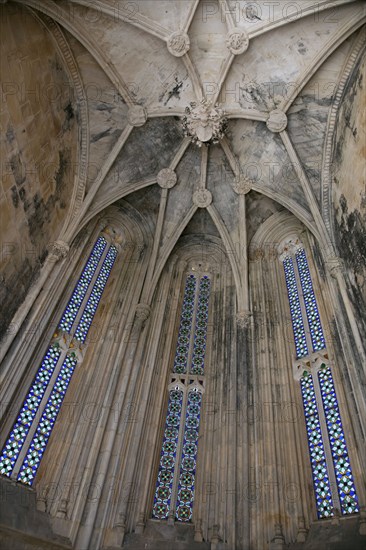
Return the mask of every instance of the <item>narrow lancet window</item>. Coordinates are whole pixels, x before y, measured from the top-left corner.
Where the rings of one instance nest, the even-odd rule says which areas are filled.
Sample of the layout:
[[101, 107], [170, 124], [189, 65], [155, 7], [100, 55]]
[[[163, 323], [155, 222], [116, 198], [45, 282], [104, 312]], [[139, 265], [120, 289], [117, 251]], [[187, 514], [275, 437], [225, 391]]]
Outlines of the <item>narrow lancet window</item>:
[[57, 331], [43, 359], [13, 427], [6, 441], [0, 456], [0, 473], [28, 485], [32, 484], [37, 472], [72, 376], [75, 369], [82, 359], [79, 346], [85, 342], [100, 300], [117, 255], [117, 248], [108, 242], [104, 236], [100, 236], [95, 244], [59, 322]]
[[174, 362], [168, 390], [169, 398], [162, 446], [152, 514], [155, 519], [166, 519], [171, 518], [184, 523], [192, 520], [194, 498], [201, 408], [204, 386], [204, 372], [210, 289], [211, 283], [208, 275], [198, 276], [190, 274], [186, 280]]
[[336, 508], [344, 515], [359, 512], [358, 501], [333, 380], [331, 369], [328, 364], [328, 354], [310, 271], [304, 248], [295, 240], [289, 240], [285, 245], [281, 258], [283, 263], [292, 324], [293, 328], [297, 362], [295, 366], [296, 372], [303, 372], [300, 381], [315, 496], [317, 513], [319, 519], [333, 516]]

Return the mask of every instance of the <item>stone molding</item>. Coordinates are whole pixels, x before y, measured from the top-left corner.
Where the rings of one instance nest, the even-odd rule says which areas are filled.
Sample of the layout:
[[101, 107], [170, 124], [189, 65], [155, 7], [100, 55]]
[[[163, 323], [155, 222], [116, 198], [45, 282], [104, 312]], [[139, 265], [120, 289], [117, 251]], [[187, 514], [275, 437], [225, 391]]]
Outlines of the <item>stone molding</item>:
[[332, 101], [328, 117], [323, 154], [323, 160], [321, 174], [322, 174], [321, 185], [322, 207], [322, 214], [326, 228], [331, 234], [331, 218], [330, 207], [331, 203], [332, 179], [331, 169], [332, 165], [334, 136], [335, 132], [338, 113], [346, 84], [351, 73], [356, 63], [358, 57], [364, 47], [364, 36], [362, 30], [349, 56], [339, 80], [335, 96]]
[[60, 53], [64, 61], [72, 80], [76, 94], [77, 104], [80, 117], [79, 130], [79, 151], [78, 174], [74, 179], [75, 183], [68, 213], [65, 225], [66, 226], [68, 220], [73, 220], [81, 207], [85, 194], [89, 156], [89, 116], [86, 96], [81, 76], [76, 62], [71, 49], [59, 25], [52, 19], [48, 16], [43, 14], [40, 20], [47, 28], [56, 42]]

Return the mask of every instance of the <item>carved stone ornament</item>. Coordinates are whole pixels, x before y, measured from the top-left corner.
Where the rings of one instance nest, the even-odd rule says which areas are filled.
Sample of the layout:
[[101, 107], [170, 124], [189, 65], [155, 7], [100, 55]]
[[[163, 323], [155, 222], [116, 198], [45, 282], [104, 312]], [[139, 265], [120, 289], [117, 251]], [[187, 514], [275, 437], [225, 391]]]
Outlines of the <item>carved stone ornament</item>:
[[190, 41], [188, 35], [182, 31], [176, 31], [169, 36], [167, 43], [168, 50], [173, 56], [180, 57], [187, 53], [190, 47]]
[[137, 305], [136, 310], [136, 318], [141, 321], [143, 322], [147, 320], [149, 318], [151, 309], [149, 305], [141, 303]]
[[61, 259], [66, 257], [69, 251], [69, 246], [66, 242], [62, 241], [55, 241], [50, 243], [49, 244], [47, 248], [48, 248], [49, 255], [49, 259], [52, 261], [57, 261]]
[[234, 192], [240, 195], [246, 194], [252, 189], [251, 184], [243, 175], [236, 177], [233, 187]]
[[264, 259], [265, 257], [265, 251], [263, 247], [259, 246], [254, 246], [249, 249], [249, 257], [251, 261], [260, 261]]
[[300, 239], [295, 235], [287, 238], [280, 243], [277, 249], [279, 259], [281, 262], [290, 255], [295, 255], [299, 250], [303, 248], [303, 245]]
[[157, 182], [160, 187], [164, 189], [169, 189], [175, 186], [175, 185], [177, 181], [177, 177], [176, 173], [172, 169], [166, 168], [160, 171], [157, 176]]
[[199, 103], [191, 102], [189, 107], [185, 109], [186, 114], [182, 120], [184, 134], [200, 147], [204, 144], [216, 144], [223, 138], [227, 129], [227, 119], [224, 112], [218, 104], [214, 105], [208, 100], [202, 99]]
[[147, 115], [146, 111], [143, 106], [137, 105], [135, 105], [129, 108], [127, 116], [129, 124], [135, 127], [139, 127], [144, 125], [145, 124], [147, 119]]
[[226, 42], [227, 46], [231, 53], [235, 55], [239, 55], [243, 53], [248, 49], [249, 43], [249, 38], [247, 34], [244, 30], [234, 30], [229, 33], [227, 37]]
[[283, 131], [287, 126], [287, 118], [286, 114], [282, 111], [278, 109], [274, 109], [276, 110], [271, 111], [267, 120], [266, 125], [267, 123], [267, 128], [272, 132], [277, 133]]
[[250, 324], [250, 320], [253, 315], [254, 314], [250, 311], [243, 310], [236, 313], [236, 319], [237, 325], [241, 328], [248, 328], [249, 324]]
[[193, 196], [193, 201], [194, 205], [200, 208], [204, 208], [209, 206], [212, 202], [212, 196], [211, 192], [206, 189], [200, 189], [194, 193]]
[[333, 278], [337, 278], [337, 275], [342, 274], [344, 269], [344, 265], [340, 257], [334, 256], [332, 256], [327, 259], [325, 263], [330, 274]]

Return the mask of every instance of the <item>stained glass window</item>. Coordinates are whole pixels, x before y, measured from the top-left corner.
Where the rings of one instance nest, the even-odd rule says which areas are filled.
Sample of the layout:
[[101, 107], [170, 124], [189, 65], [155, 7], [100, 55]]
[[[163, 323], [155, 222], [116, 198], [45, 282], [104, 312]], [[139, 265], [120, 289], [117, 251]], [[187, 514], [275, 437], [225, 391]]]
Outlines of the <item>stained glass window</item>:
[[117, 255], [117, 249], [113, 246], [111, 246], [102, 265], [90, 295], [88, 299], [74, 335], [77, 340], [84, 343], [97, 309], [100, 300], [115, 260]]
[[[59, 411], [77, 363], [76, 354], [71, 349], [75, 344], [69, 338], [69, 349], [62, 350], [58, 342], [53, 342], [48, 348], [25, 400], [0, 456], [0, 473], [9, 477], [17, 477], [17, 480], [25, 484], [31, 485], [36, 474]], [[74, 331], [73, 325], [80, 315], [74, 336], [75, 340], [84, 343], [115, 260], [117, 255], [117, 250], [113, 245], [109, 245], [104, 237], [100, 236], [95, 244], [76, 286], [61, 318], [58, 328], [72, 336]], [[65, 338], [63, 344], [67, 347]]]
[[74, 353], [70, 353], [65, 359], [49, 397], [38, 425], [29, 447], [18, 476], [17, 480], [25, 484], [31, 485], [37, 472], [41, 460], [53, 428], [67, 390], [68, 386], [77, 363], [77, 361]]
[[[190, 522], [192, 518], [195, 487], [195, 482], [202, 397], [204, 367], [208, 321], [209, 300], [211, 280], [207, 275], [202, 275], [197, 286], [197, 276], [189, 275], [186, 280], [177, 341], [172, 377], [179, 373], [180, 384], [170, 390], [167, 414], [159, 465], [152, 516], [157, 519], [165, 519], [172, 517], [181, 522]], [[187, 365], [191, 366], [187, 374]]]
[[59, 328], [69, 333], [71, 332], [73, 324], [79, 311], [94, 275], [98, 267], [100, 260], [107, 245], [107, 242], [104, 237], [100, 236], [97, 241], [93, 249], [75, 288], [59, 324]]
[[161, 453], [158, 476], [154, 501], [153, 516], [159, 519], [167, 519], [169, 514], [173, 486], [174, 474], [177, 456], [178, 437], [180, 429], [183, 400], [183, 392], [178, 386], [169, 392], [169, 398], [168, 409]]
[[51, 345], [45, 355], [32, 385], [20, 411], [17, 419], [3, 449], [0, 459], [0, 473], [10, 477], [38, 410], [61, 354], [61, 350], [58, 344], [56, 343]]
[[206, 347], [206, 342], [208, 322], [208, 313], [210, 289], [210, 280], [207, 276], [203, 276], [200, 281], [198, 301], [196, 319], [194, 337], [194, 342], [193, 355], [191, 369], [191, 373], [201, 375], [204, 373], [204, 359]]
[[323, 441], [313, 381], [311, 374], [301, 377], [301, 389], [303, 401], [311, 466], [312, 470], [318, 518], [323, 518], [333, 516], [333, 503], [327, 467], [326, 458]]
[[[331, 371], [324, 363], [320, 370], [315, 361], [317, 357], [313, 354], [310, 358], [310, 372], [303, 376], [300, 380], [304, 411], [318, 518], [326, 518], [334, 515], [334, 509], [338, 507], [343, 515], [358, 512], [359, 508], [354, 482]], [[297, 359], [308, 355], [311, 348], [314, 353], [325, 350], [326, 346], [309, 267], [304, 249], [299, 247], [293, 255], [296, 259], [295, 265], [291, 256], [286, 257], [283, 262], [294, 334]], [[309, 330], [310, 339], [307, 341], [302, 312], [302, 302]], [[337, 491], [333, 489], [337, 485]]]
[[318, 375], [324, 410], [332, 457], [342, 514], [351, 514], [359, 511], [358, 500], [353, 479], [349, 457], [336, 395], [331, 369], [328, 367], [319, 370]]
[[198, 445], [198, 441], [202, 395], [198, 388], [194, 388], [188, 391], [188, 395], [186, 412], [184, 430], [182, 455], [181, 460], [177, 492], [176, 515], [177, 520], [186, 522], [192, 520], [192, 513], [194, 497], [194, 488]]
[[314, 352], [325, 348], [325, 341], [323, 333], [319, 314], [316, 300], [312, 284], [309, 268], [304, 249], [300, 249], [296, 254], [296, 258], [304, 302], [309, 327], [313, 350]]
[[195, 300], [197, 280], [193, 274], [187, 277], [184, 295], [179, 329], [174, 366], [174, 372], [179, 373], [186, 373], [188, 357], [191, 336], [193, 315]]
[[308, 353], [308, 348], [306, 340], [306, 336], [302, 314], [295, 272], [292, 257], [287, 257], [283, 262], [288, 295], [289, 301], [292, 324], [294, 336], [296, 352], [296, 357], [299, 358], [306, 356]]

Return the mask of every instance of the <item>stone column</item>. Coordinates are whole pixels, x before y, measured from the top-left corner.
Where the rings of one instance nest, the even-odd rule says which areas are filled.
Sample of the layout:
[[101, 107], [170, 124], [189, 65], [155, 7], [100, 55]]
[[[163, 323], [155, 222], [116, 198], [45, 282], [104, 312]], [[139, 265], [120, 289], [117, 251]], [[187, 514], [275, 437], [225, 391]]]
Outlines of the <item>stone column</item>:
[[[39, 276], [28, 292], [25, 300], [16, 313], [12, 320], [11, 324], [16, 330], [7, 333], [4, 338], [4, 341], [0, 350], [0, 363], [1, 363], [12, 343], [16, 335], [19, 331], [26, 317], [29, 313], [42, 289], [45, 283], [49, 277], [55, 266], [61, 259], [65, 259], [69, 251], [69, 245], [62, 241], [55, 241], [48, 246], [48, 255], [42, 268]], [[6, 372], [3, 376], [6, 377]]]

